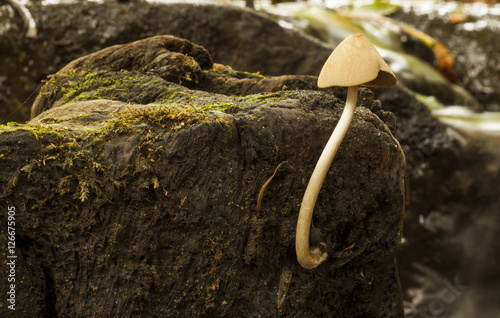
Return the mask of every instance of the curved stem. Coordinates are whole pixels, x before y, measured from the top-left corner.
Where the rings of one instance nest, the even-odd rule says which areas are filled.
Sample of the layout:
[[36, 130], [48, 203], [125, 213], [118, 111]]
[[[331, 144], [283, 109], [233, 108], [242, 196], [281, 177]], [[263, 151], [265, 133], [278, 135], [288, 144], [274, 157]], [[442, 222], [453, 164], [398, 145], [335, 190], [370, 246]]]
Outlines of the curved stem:
[[357, 100], [358, 86], [348, 87], [347, 101], [343, 112], [339, 121], [325, 147], [320, 157], [312, 174], [304, 195], [299, 214], [296, 231], [296, 252], [299, 263], [305, 268], [311, 269], [316, 267], [327, 258], [327, 253], [322, 251], [316, 247], [310, 249], [309, 244], [310, 227], [314, 208], [321, 187], [335, 155], [341, 143], [352, 120], [356, 105]]

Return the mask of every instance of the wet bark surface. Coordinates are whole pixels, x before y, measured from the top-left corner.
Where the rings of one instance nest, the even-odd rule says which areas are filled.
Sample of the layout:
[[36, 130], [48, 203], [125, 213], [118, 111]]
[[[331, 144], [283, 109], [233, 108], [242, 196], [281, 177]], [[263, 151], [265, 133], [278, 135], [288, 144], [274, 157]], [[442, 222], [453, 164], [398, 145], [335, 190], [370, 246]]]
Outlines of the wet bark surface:
[[[402, 317], [402, 306], [394, 251], [400, 240], [404, 198], [404, 154], [390, 131], [393, 117], [381, 110], [368, 89], [360, 92], [361, 103], [325, 181], [315, 210], [313, 243], [326, 242], [329, 258], [315, 270], [303, 270], [296, 261], [294, 244], [297, 215], [306, 183], [326, 142], [342, 112], [344, 90], [322, 92], [308, 89], [316, 79], [305, 76], [267, 77], [225, 69], [211, 69], [209, 52], [200, 46], [168, 35], [106, 49], [75, 61], [55, 75], [46, 83], [34, 106], [34, 118], [25, 126], [3, 126], [0, 136], [1, 199], [3, 211], [10, 205], [16, 208], [18, 268], [17, 303], [19, 316], [84, 317], [98, 314], [104, 317], [144, 316], [153, 317], [239, 317], [272, 316]], [[280, 163], [285, 162], [264, 192], [261, 213], [257, 219], [255, 208], [259, 190]], [[260, 90], [277, 92], [249, 94]], [[5, 279], [1, 281], [2, 290], [7, 288]], [[1, 308], [2, 315], [9, 313], [5, 307]]]

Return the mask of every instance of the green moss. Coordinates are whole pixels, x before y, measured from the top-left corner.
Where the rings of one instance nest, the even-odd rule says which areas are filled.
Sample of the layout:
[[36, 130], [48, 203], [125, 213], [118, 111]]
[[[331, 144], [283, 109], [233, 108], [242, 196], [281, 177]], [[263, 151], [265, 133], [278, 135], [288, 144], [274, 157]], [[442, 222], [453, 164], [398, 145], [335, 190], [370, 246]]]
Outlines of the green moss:
[[[4, 125], [0, 126], [0, 128], [11, 128], [9, 129], [4, 129], [0, 131], [0, 134], [10, 133], [18, 131], [23, 131], [31, 133], [34, 136], [38, 141], [41, 134], [53, 134], [58, 132], [62, 130], [59, 128], [48, 127], [43, 125], [38, 124], [34, 125], [25, 124], [11, 123], [6, 124], [8, 125]], [[16, 127], [17, 128], [12, 128], [12, 127]]]
[[262, 93], [251, 95], [244, 97], [244, 101], [245, 100], [249, 102], [257, 102], [261, 105], [268, 103], [274, 103], [278, 101], [280, 101], [287, 98], [286, 94], [283, 92], [274, 92], [272, 93], [262, 94]]
[[233, 108], [238, 108], [239, 106], [232, 102], [212, 102], [212, 103], [196, 107], [197, 110], [202, 112], [213, 111], [220, 110], [218, 111], [226, 112], [228, 109]]
[[58, 73], [52, 76], [45, 84], [42, 88], [39, 97], [44, 97], [54, 101], [58, 101], [58, 104], [66, 104], [71, 101], [79, 101], [99, 99], [119, 100], [125, 102], [144, 104], [171, 100], [177, 96], [178, 92], [170, 83], [159, 77], [152, 75], [139, 74], [132, 71], [127, 71], [123, 70], [117, 73], [116, 72], [100, 71], [96, 72], [88, 70], [78, 72], [72, 71], [65, 73]]
[[256, 73], [247, 72], [235, 71], [231, 71], [230, 74], [231, 75], [237, 78], [255, 78], [264, 79], [265, 77], [258, 72]]
[[107, 123], [97, 132], [100, 134], [107, 134], [109, 130], [117, 133], [130, 132], [134, 130], [134, 126], [144, 123], [149, 126], [158, 127], [164, 129], [168, 129], [173, 132], [182, 128], [186, 128], [191, 127], [195, 124], [209, 120], [205, 111], [192, 111], [182, 107], [171, 107], [173, 106], [156, 107], [152, 107], [137, 108], [126, 110], [119, 113], [112, 119], [107, 121]]
[[48, 123], [46, 124], [55, 123], [60, 123], [66, 121], [68, 121], [84, 117], [87, 117], [91, 115], [89, 114], [82, 114], [78, 115], [70, 117], [63, 117], [59, 118], [47, 117], [40, 120], [41, 123]]
[[0, 125], [0, 128], [10, 127], [21, 126], [23, 125], [15, 122], [7, 122], [9, 123]]

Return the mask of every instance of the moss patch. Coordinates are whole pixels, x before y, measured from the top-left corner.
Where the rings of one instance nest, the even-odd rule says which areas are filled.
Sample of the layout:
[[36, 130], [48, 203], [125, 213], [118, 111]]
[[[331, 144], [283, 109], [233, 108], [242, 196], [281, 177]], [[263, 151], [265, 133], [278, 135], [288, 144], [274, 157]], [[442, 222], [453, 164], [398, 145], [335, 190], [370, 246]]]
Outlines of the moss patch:
[[205, 111], [201, 110], [195, 111], [180, 107], [145, 107], [143, 108], [137, 108], [126, 110], [117, 114], [113, 119], [109, 120], [107, 124], [101, 129], [101, 132], [106, 132], [112, 130], [117, 133], [121, 133], [128, 130], [132, 130], [140, 124], [144, 124], [164, 129], [168, 129], [173, 132], [183, 128], [188, 128], [205, 121], [208, 121], [209, 119]]
[[[172, 104], [165, 104], [161, 107], [157, 106], [131, 107], [113, 115], [111, 119], [104, 121], [99, 129], [91, 130], [74, 130], [58, 125], [53, 125], [64, 121], [65, 119], [47, 117], [38, 124], [21, 124], [11, 123], [0, 126], [0, 135], [11, 134], [22, 131], [32, 134], [40, 146], [40, 152], [26, 162], [30, 172], [34, 169], [50, 164], [65, 171], [61, 177], [55, 191], [61, 195], [70, 195], [73, 199], [83, 202], [92, 197], [97, 198], [104, 197], [109, 187], [121, 188], [121, 182], [113, 177], [109, 170], [113, 163], [106, 160], [104, 154], [106, 143], [116, 140], [117, 136], [124, 135], [134, 136], [137, 140], [137, 146], [145, 160], [138, 163], [139, 169], [148, 170], [148, 161], [158, 161], [158, 147], [154, 146], [158, 137], [166, 131], [173, 133], [185, 128], [190, 128], [196, 125], [213, 121], [220, 123], [227, 128], [227, 123], [222, 119], [209, 114], [216, 110], [222, 110], [235, 105], [232, 103], [211, 103], [197, 107]], [[158, 184], [157, 179], [152, 175], [150, 182], [153, 186]], [[0, 158], [4, 158], [6, 154], [2, 154]], [[228, 129], [230, 136], [232, 130]]]
[[260, 106], [261, 105], [269, 103], [273, 103], [286, 99], [287, 97], [286, 93], [282, 92], [264, 93], [249, 95], [244, 98], [245, 101], [250, 102], [258, 102]]
[[44, 97], [50, 101], [55, 101], [54, 106], [59, 106], [67, 103], [71, 101], [79, 101], [99, 99], [107, 99], [133, 103], [144, 104], [167, 101], [174, 98], [177, 94], [172, 84], [154, 75], [147, 75], [123, 70], [117, 73], [102, 71], [93, 71], [87, 70], [77, 72], [73, 70], [68, 73], [58, 73], [52, 76], [44, 85], [39, 94], [39, 98]]

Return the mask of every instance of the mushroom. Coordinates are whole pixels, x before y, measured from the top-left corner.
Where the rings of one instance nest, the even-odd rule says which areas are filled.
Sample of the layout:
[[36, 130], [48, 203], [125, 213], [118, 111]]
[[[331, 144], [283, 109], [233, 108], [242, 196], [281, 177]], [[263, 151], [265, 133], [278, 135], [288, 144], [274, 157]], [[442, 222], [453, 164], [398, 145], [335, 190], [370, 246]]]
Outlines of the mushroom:
[[343, 40], [331, 54], [325, 63], [318, 78], [318, 87], [323, 88], [335, 86], [347, 86], [348, 90], [345, 108], [339, 121], [325, 147], [312, 174], [304, 195], [299, 214], [296, 231], [296, 252], [298, 261], [305, 269], [314, 269], [328, 257], [325, 246], [321, 249], [317, 247], [310, 248], [309, 243], [310, 230], [313, 211], [318, 195], [329, 168], [351, 122], [355, 109], [357, 100], [358, 86], [389, 87], [396, 85], [396, 78], [389, 67], [369, 40], [360, 33], [356, 33]]

